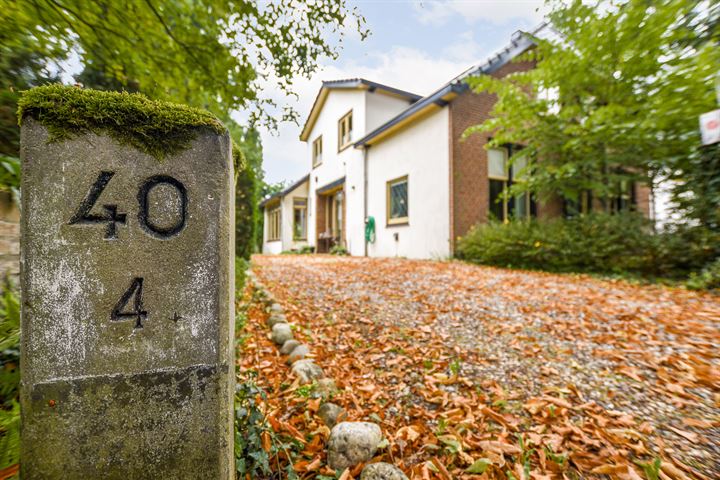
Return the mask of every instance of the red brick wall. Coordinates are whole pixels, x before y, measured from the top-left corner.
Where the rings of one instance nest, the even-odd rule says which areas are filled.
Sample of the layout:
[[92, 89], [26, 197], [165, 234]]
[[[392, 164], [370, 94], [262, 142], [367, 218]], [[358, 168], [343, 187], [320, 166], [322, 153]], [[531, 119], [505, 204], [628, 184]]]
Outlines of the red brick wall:
[[[496, 97], [486, 93], [477, 94], [467, 90], [449, 104], [450, 120], [449, 124], [450, 134], [450, 231], [452, 248], [456, 244], [458, 237], [464, 236], [472, 226], [478, 223], [487, 221], [489, 205], [489, 185], [487, 173], [487, 152], [484, 147], [490, 134], [475, 134], [462, 141], [461, 136], [468, 127], [481, 123], [489, 117]], [[559, 197], [542, 200], [537, 202], [537, 214], [539, 219], [546, 219], [561, 216], [563, 212], [563, 203]], [[639, 184], [636, 188], [637, 209], [647, 216], [651, 216], [651, 196], [649, 186]], [[533, 62], [518, 62], [505, 65], [492, 75], [499, 78], [514, 72], [528, 70], [533, 67]]]
[[[465, 234], [473, 224], [487, 221], [489, 204], [489, 186], [487, 172], [487, 153], [484, 147], [488, 139], [489, 134], [475, 134], [461, 141], [462, 133], [469, 127], [480, 123], [487, 119], [496, 100], [496, 96], [486, 93], [477, 94], [467, 90], [450, 103], [450, 157], [451, 161], [450, 176], [450, 229], [453, 247], [459, 237]], [[519, 62], [505, 65], [492, 75], [496, 77], [502, 77], [512, 72], [523, 71], [532, 68], [532, 62]]]
[[636, 183], [635, 188], [635, 192], [636, 206], [637, 210], [643, 214], [647, 218], [651, 218], [653, 214], [652, 209], [652, 197], [651, 190], [650, 186], [640, 183]]

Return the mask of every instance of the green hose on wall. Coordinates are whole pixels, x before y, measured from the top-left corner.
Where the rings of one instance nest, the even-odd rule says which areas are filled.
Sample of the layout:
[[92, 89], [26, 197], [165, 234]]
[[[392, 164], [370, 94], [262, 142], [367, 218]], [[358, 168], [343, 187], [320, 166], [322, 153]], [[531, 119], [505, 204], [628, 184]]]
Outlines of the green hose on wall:
[[366, 218], [365, 227], [365, 238], [366, 242], [370, 243], [374, 243], [376, 238], [375, 231], [375, 221], [374, 217], [370, 216]]

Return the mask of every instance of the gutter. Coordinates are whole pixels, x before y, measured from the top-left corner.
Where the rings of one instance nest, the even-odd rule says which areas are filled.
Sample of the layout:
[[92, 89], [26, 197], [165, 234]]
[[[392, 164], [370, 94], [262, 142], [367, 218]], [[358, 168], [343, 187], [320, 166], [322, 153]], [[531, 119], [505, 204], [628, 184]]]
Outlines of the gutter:
[[[367, 222], [368, 216], [368, 173], [367, 175], [368, 167], [368, 154], [369, 146], [363, 147], [363, 210], [364, 214], [363, 217], [366, 223]], [[364, 241], [364, 256], [368, 258], [368, 240], [366, 234], [363, 235]]]

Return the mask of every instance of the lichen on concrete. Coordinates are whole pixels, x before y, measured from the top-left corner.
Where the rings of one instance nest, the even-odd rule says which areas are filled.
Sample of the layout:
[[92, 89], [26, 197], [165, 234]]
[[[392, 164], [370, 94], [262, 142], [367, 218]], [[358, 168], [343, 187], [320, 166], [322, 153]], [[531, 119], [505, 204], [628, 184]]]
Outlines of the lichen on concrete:
[[56, 84], [37, 87], [24, 92], [19, 102], [18, 115], [20, 124], [27, 117], [32, 117], [46, 127], [50, 134], [50, 141], [60, 141], [88, 133], [106, 134], [121, 144], [127, 144], [159, 160], [188, 149], [200, 130], [209, 130], [222, 135], [227, 129], [212, 113], [200, 109], [168, 102], [151, 100], [141, 94], [100, 91]]

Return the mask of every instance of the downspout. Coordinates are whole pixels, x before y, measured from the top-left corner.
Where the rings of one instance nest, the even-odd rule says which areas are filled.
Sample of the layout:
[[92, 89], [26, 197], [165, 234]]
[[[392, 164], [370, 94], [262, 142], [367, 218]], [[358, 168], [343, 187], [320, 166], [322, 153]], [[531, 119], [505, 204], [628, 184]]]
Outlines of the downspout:
[[[364, 222], [367, 222], [368, 214], [368, 177], [367, 173], [368, 167], [368, 146], [363, 145], [363, 202]], [[363, 235], [364, 241], [364, 256], [367, 257], [368, 255], [368, 240], [366, 235]]]

